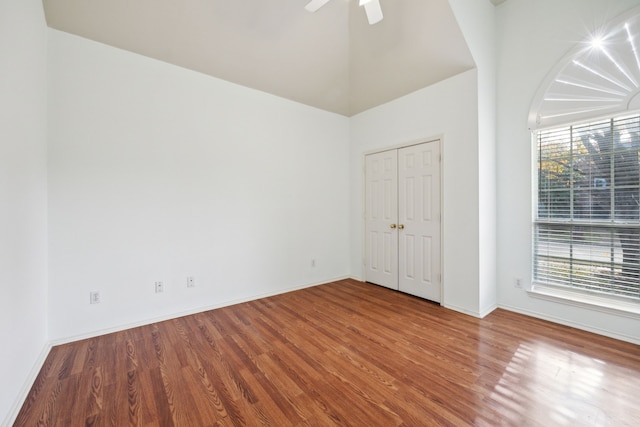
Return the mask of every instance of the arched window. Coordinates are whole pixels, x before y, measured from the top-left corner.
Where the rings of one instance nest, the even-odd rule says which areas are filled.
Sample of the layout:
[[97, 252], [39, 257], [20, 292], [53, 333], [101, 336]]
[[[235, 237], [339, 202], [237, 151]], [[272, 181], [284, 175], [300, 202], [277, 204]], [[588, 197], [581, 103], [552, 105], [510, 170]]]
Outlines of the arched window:
[[531, 109], [529, 120], [536, 152], [535, 185], [533, 284], [534, 290], [553, 290], [563, 292], [568, 298], [589, 296], [595, 300], [623, 304], [640, 305], [640, 95], [640, 9], [634, 9], [631, 13], [617, 20], [579, 45], [559, 62], [540, 88]]

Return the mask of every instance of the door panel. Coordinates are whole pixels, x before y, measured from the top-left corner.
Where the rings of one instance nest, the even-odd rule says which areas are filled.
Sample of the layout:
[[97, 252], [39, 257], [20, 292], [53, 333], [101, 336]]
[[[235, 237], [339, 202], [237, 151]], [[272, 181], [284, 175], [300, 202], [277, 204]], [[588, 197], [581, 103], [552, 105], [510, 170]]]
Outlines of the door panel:
[[440, 148], [439, 140], [398, 150], [398, 171], [399, 189], [398, 222], [405, 227], [398, 230], [399, 248], [399, 290], [437, 302], [441, 302], [440, 265]]
[[430, 283], [435, 281], [433, 275], [432, 263], [434, 250], [433, 245], [433, 239], [427, 236], [423, 236], [422, 241], [422, 256], [423, 254], [422, 263], [423, 266], [422, 271], [423, 274], [422, 277], [423, 282]]
[[391, 150], [385, 152], [367, 155], [365, 167], [366, 203], [365, 211], [366, 215], [366, 236], [365, 240], [366, 276], [367, 281], [398, 290], [398, 250], [397, 229], [390, 226], [397, 224], [397, 206], [398, 202], [397, 181], [397, 150]]

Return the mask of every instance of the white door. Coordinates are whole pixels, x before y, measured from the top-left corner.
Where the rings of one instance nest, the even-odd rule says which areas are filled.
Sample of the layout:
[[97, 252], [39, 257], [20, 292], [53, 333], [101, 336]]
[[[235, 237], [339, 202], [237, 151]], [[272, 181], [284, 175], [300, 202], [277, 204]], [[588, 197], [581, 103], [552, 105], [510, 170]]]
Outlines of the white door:
[[399, 203], [398, 207], [399, 217], [399, 290], [414, 295], [434, 301], [441, 302], [440, 268], [440, 153], [439, 140], [424, 144], [400, 149], [398, 153]]
[[397, 210], [398, 197], [397, 188], [397, 150], [391, 150], [366, 156], [365, 170], [366, 202], [365, 210], [366, 214], [366, 235], [365, 239], [366, 275], [367, 281], [398, 290], [398, 255]]
[[367, 155], [365, 165], [366, 206], [365, 273], [367, 281], [438, 302], [441, 302], [440, 215], [440, 141], [435, 141], [419, 145]]

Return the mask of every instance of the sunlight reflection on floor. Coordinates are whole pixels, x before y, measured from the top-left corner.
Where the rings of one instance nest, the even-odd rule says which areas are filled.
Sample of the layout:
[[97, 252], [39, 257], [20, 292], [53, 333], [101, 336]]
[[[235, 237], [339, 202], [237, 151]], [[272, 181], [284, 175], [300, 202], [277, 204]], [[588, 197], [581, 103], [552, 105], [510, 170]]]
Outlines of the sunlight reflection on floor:
[[[607, 377], [624, 377], [624, 368], [619, 366], [610, 366], [600, 360], [542, 342], [520, 344], [495, 386], [488, 402], [494, 407], [499, 407], [508, 425], [603, 426], [615, 426], [626, 425], [617, 422], [617, 416], [630, 408], [621, 407], [616, 396], [607, 385]], [[609, 370], [615, 371], [615, 376], [606, 375]], [[616, 382], [616, 390], [620, 393], [620, 382]], [[628, 383], [628, 391], [632, 392], [632, 387]]]

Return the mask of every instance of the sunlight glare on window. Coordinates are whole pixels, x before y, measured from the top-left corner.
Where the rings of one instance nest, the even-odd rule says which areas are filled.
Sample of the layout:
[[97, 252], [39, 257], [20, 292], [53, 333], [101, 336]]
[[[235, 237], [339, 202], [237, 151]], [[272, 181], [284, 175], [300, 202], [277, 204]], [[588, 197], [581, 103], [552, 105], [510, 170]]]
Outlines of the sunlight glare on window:
[[591, 40], [590, 44], [593, 49], [602, 49], [604, 43], [602, 38], [599, 36], [594, 36]]

